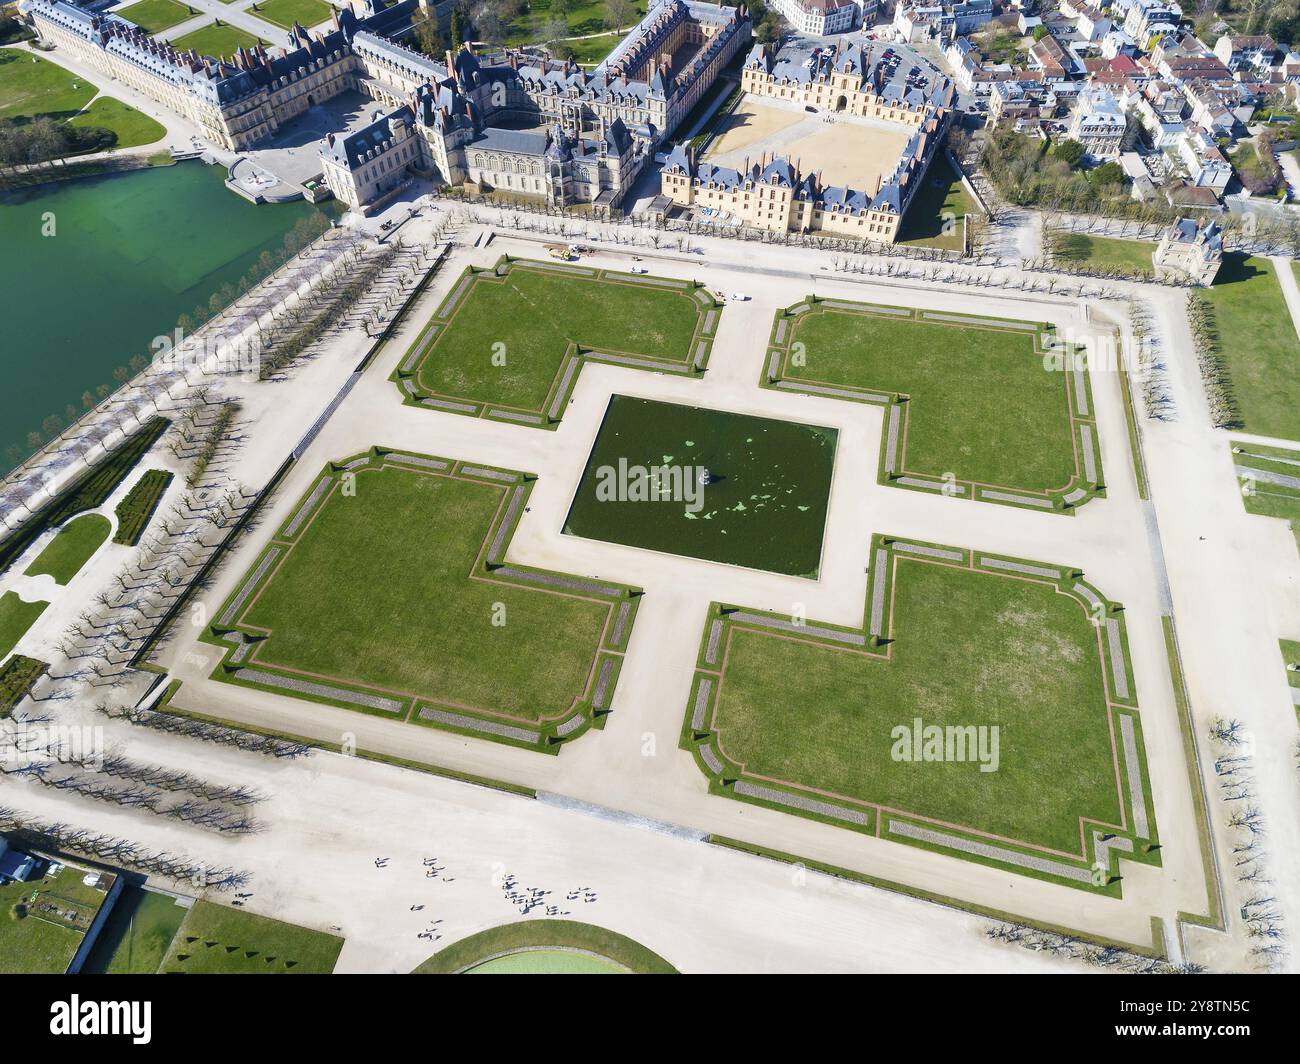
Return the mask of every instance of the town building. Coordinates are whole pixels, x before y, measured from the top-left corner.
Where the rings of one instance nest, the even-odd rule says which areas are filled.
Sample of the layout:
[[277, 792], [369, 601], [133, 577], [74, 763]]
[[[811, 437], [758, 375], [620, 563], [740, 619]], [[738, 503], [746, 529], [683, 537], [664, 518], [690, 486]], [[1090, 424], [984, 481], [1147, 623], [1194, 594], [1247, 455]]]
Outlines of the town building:
[[877, 6], [876, 0], [772, 0], [771, 7], [783, 16], [793, 28], [802, 33], [817, 36], [831, 35], [853, 30], [863, 19], [874, 19]]
[[1081, 92], [1069, 124], [1068, 133], [1070, 138], [1079, 142], [1091, 158], [1099, 160], [1110, 160], [1119, 156], [1126, 126], [1125, 116], [1112, 94], [1104, 88], [1094, 87]]
[[1165, 231], [1152, 257], [1158, 278], [1188, 278], [1198, 285], [1207, 286], [1212, 284], [1222, 264], [1223, 248], [1221, 229], [1217, 221], [1200, 222], [1188, 217], [1178, 217]]

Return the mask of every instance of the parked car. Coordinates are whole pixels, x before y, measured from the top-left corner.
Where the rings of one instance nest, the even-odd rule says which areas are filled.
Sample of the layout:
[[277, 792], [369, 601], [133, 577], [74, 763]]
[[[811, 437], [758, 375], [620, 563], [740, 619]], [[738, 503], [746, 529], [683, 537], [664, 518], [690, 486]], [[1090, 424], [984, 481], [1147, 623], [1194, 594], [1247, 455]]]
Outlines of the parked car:
[[645, 267], [635, 265], [630, 268], [630, 272], [634, 274], [646, 274], [650, 271]]

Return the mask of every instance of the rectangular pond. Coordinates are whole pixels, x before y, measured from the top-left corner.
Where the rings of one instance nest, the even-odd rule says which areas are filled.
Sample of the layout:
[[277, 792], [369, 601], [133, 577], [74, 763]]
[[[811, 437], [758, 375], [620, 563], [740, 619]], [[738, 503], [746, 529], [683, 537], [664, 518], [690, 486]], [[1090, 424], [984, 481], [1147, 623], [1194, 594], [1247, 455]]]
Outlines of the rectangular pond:
[[617, 395], [610, 401], [566, 520], [564, 534], [813, 579], [818, 577], [837, 437], [836, 429]]

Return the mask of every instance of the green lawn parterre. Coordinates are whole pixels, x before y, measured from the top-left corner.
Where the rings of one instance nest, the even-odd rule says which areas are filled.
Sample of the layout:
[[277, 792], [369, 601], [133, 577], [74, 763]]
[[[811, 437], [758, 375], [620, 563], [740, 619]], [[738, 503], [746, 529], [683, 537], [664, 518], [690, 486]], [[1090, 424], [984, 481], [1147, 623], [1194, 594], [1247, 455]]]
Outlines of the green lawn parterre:
[[703, 370], [720, 313], [713, 298], [694, 282], [619, 273], [571, 264], [503, 260], [493, 269], [467, 268], [393, 374], [408, 404], [539, 427], [555, 427], [584, 360], [607, 361], [665, 372], [689, 373]]
[[571, 950], [608, 960], [632, 972], [642, 974], [676, 974], [676, 969], [665, 959], [630, 938], [601, 927], [569, 920], [549, 919], [531, 919], [488, 929], [459, 940], [439, 951], [415, 969], [413, 974], [446, 974], [465, 973], [488, 961], [532, 949], [552, 949]]
[[146, 33], [152, 35], [184, 22], [200, 14], [199, 10], [174, 0], [138, 0], [138, 2], [119, 9], [114, 13], [137, 26]]
[[27, 602], [20, 598], [16, 592], [9, 591], [0, 596], [0, 662], [2, 662], [50, 604], [43, 601]]
[[1075, 268], [1138, 274], [1144, 276], [1154, 274], [1153, 254], [1158, 245], [1146, 241], [1110, 238], [1083, 233], [1059, 230], [1044, 236], [1053, 265], [1067, 269]]
[[522, 473], [376, 449], [367, 455], [325, 469], [213, 621], [206, 638], [229, 652], [213, 677], [367, 712], [551, 752], [592, 725], [603, 726], [635, 615], [636, 596], [625, 587], [505, 564], [508, 542], [532, 487]]
[[[681, 739], [719, 794], [1083, 888], [1118, 893], [1115, 849], [1099, 855], [1095, 832], [1113, 833], [1134, 859], [1157, 861], [1155, 827], [1121, 613], [1069, 568], [877, 536], [871, 552], [871, 579], [862, 627], [851, 630], [810, 620], [803, 624], [740, 607], [716, 606], [706, 624]], [[918, 717], [924, 726], [999, 728], [995, 771], [982, 771], [977, 759], [916, 761], [895, 758], [896, 727], [913, 734]], [[1125, 731], [1131, 733], [1137, 777], [1130, 776]], [[1093, 878], [1098, 861], [1106, 874]]]
[[94, 100], [86, 110], [69, 121], [71, 125], [81, 127], [95, 127], [109, 129], [117, 138], [113, 145], [115, 149], [132, 148], [151, 144], [166, 137], [166, 129], [154, 119], [114, 97], [100, 96]]
[[97, 514], [86, 514], [76, 518], [62, 528], [25, 571], [26, 576], [51, 575], [58, 584], [65, 585], [74, 577], [108, 537], [112, 530], [112, 524], [107, 518]]
[[163, 974], [329, 974], [333, 971], [344, 942], [340, 937], [286, 923], [234, 908], [199, 900], [195, 902], [175, 936], [158, 971]]
[[289, 30], [295, 23], [310, 28], [330, 18], [331, 5], [320, 0], [260, 0], [248, 9], [250, 13], [270, 23]]
[[762, 383], [766, 386], [879, 404], [886, 407], [880, 465], [880, 483], [955, 496], [1069, 513], [1092, 497], [1105, 494], [1097, 434], [1086, 367], [1056, 337], [1050, 325], [810, 298], [776, 316]]
[[173, 478], [172, 472], [151, 468], [141, 476], [118, 504], [115, 511], [118, 521], [118, 528], [114, 536], [114, 542], [132, 546], [137, 544]]
[[1300, 548], [1300, 449], [1286, 449], [1233, 439], [1231, 445], [1235, 472], [1240, 484], [1244, 507], [1250, 513], [1287, 520]]
[[1213, 307], [1215, 330], [1243, 430], [1257, 434], [1300, 441], [1300, 374], [1295, 373], [1300, 361], [1300, 341], [1272, 263], [1266, 258], [1227, 254], [1214, 284], [1206, 293]]
[[184, 51], [192, 49], [202, 56], [218, 57], [223, 56], [233, 56], [241, 48], [251, 48], [259, 44], [266, 45], [268, 42], [237, 27], [226, 24], [218, 25], [214, 23], [200, 28], [170, 42], [178, 49]]

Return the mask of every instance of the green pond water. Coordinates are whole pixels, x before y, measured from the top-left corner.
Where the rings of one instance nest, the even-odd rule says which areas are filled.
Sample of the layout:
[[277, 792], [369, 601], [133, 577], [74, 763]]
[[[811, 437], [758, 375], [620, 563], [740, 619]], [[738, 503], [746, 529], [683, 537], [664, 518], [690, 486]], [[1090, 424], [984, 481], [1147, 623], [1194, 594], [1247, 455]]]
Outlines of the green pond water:
[[818, 575], [837, 435], [834, 429], [615, 395], [610, 401], [563, 529], [567, 534], [808, 578]]
[[[55, 184], [0, 197], [0, 289], [4, 294], [4, 319], [0, 327], [0, 362], [5, 386], [0, 389], [0, 466], [6, 471], [29, 452], [27, 437], [49, 414], [65, 418], [65, 405], [81, 408], [82, 394], [103, 384], [116, 387], [112, 371], [137, 356], [149, 357], [152, 338], [172, 330], [181, 314], [191, 312], [227, 283], [236, 283], [264, 250], [277, 254], [296, 222], [318, 210], [305, 203], [254, 206], [224, 187], [225, 170], [196, 162]], [[55, 235], [43, 235], [52, 220]]]
[[542, 949], [528, 949], [508, 954], [480, 964], [468, 970], [467, 974], [626, 974], [626, 969], [607, 959], [584, 953], [564, 950]]

